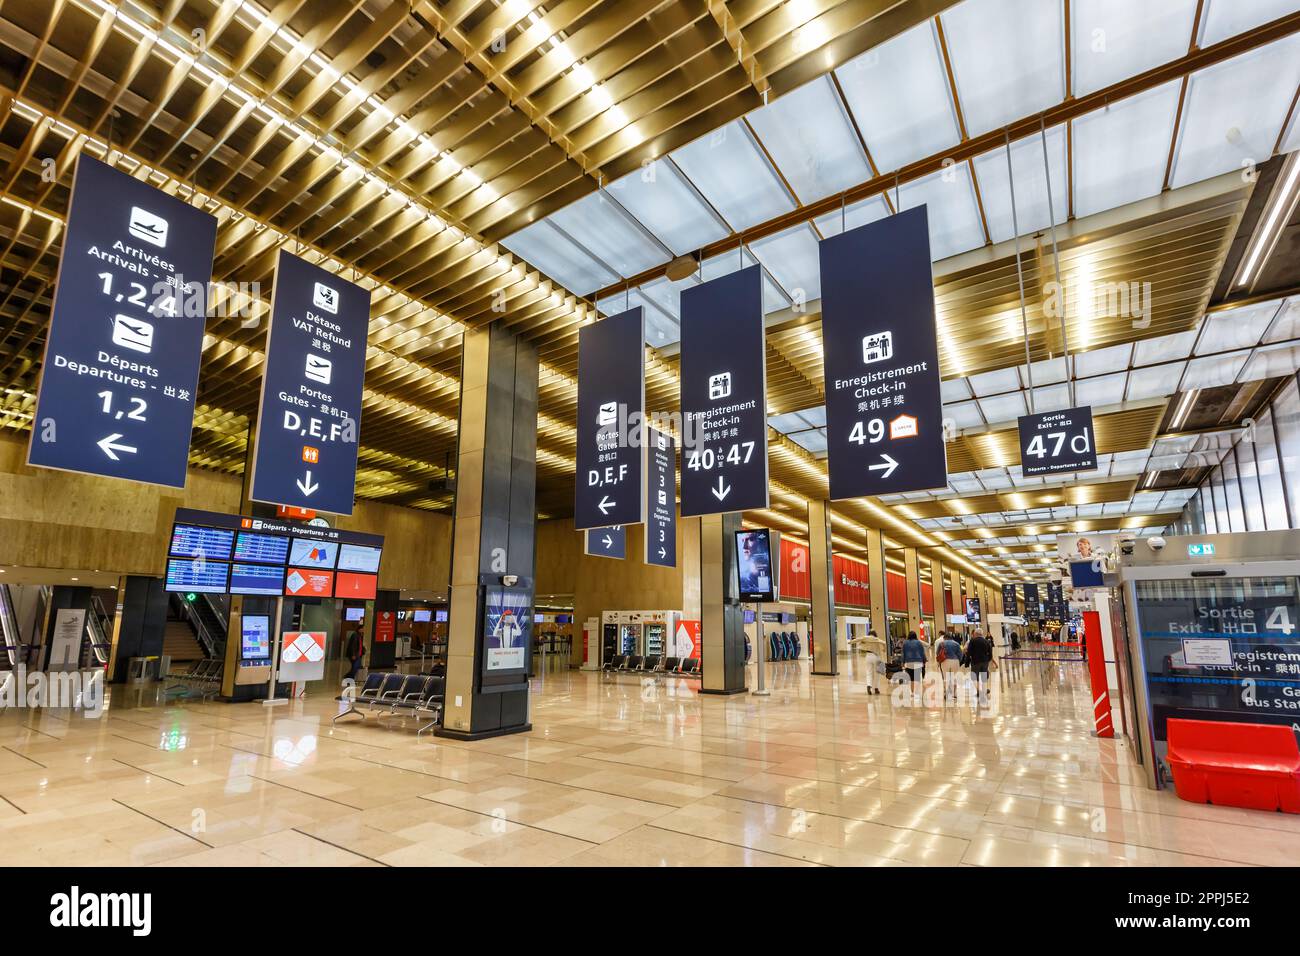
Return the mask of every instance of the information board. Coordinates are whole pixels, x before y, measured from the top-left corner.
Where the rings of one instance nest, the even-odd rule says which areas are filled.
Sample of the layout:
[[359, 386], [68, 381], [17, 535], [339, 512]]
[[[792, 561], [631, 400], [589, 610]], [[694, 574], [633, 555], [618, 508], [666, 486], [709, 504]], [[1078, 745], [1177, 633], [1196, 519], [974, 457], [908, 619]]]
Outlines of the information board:
[[691, 516], [768, 508], [769, 501], [767, 441], [766, 362], [762, 297], [762, 268], [756, 265], [684, 290], [681, 295], [681, 405], [683, 422], [682, 515]]
[[1002, 591], [1003, 614], [1007, 616], [1018, 616], [1019, 612], [1019, 608], [1016, 587], [1014, 584], [1002, 584]]
[[217, 221], [205, 211], [84, 154], [78, 158], [40, 378], [28, 456], [31, 465], [183, 488], [185, 483], [207, 309]]
[[649, 451], [647, 457], [648, 474], [646, 484], [647, 501], [644, 561], [648, 564], [664, 567], [676, 567], [676, 450], [672, 435], [647, 427]]
[[641, 523], [644, 519], [643, 466], [644, 381], [645, 365], [643, 311], [638, 307], [579, 329], [577, 424], [576, 429], [575, 528], [580, 529]]
[[328, 513], [350, 515], [354, 505], [355, 480], [370, 309], [370, 291], [281, 249], [277, 261], [254, 452], [251, 499]]
[[831, 500], [947, 487], [947, 473], [927, 213], [924, 205], [825, 239], [819, 245], [822, 297], [822, 346], [826, 403], [829, 485]]
[[1096, 469], [1097, 463], [1091, 406], [1085, 406], [1018, 417], [1018, 426], [1022, 473], [1026, 476], [1063, 473]]

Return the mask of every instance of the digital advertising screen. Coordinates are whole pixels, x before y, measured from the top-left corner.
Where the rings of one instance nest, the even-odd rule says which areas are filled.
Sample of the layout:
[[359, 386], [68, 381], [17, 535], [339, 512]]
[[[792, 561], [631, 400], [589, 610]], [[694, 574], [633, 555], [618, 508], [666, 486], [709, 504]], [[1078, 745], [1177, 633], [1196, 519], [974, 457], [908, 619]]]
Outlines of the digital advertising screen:
[[289, 554], [289, 564], [298, 567], [325, 568], [333, 569], [337, 560], [339, 544], [329, 542], [320, 542], [297, 538], [293, 538]]
[[979, 624], [981, 621], [981, 612], [980, 599], [971, 597], [966, 599], [966, 620], [968, 624]]
[[231, 556], [234, 534], [231, 530], [176, 524], [173, 528], [168, 554], [174, 557], [200, 557], [219, 560], [228, 560]]
[[740, 601], [771, 602], [775, 600], [775, 581], [771, 554], [770, 533], [768, 529], [750, 530], [735, 533], [736, 560]]
[[527, 668], [527, 653], [533, 621], [530, 593], [526, 590], [492, 586], [486, 589], [484, 627], [485, 670], [488, 674], [519, 670]]
[[210, 561], [205, 559], [169, 559], [167, 563], [165, 590], [175, 592], [226, 593], [230, 565], [225, 562]]
[[345, 608], [345, 620], [352, 622], [362, 621], [364, 619], [365, 609], [358, 607]]
[[267, 564], [286, 564], [289, 549], [289, 539], [283, 536], [259, 534], [248, 532], [241, 532], [236, 535], [234, 550], [234, 560]]
[[378, 573], [381, 559], [381, 549], [359, 545], [343, 544], [339, 550], [337, 565], [337, 570], [374, 574]]
[[413, 620], [417, 623], [426, 623], [431, 621], [432, 615], [432, 611], [427, 609], [418, 609], [413, 611]]
[[277, 596], [283, 593], [285, 569], [281, 566], [250, 564], [236, 562], [231, 565], [229, 592], [235, 595], [252, 595]]
[[1070, 574], [1072, 587], [1079, 588], [1099, 587], [1103, 586], [1103, 575], [1100, 567], [1100, 563], [1094, 560], [1070, 561]]
[[334, 572], [309, 568], [294, 568], [289, 569], [284, 581], [284, 594], [291, 597], [328, 598], [333, 596]]
[[271, 655], [270, 617], [266, 615], [244, 615], [241, 619], [241, 659], [245, 661], [270, 660]]
[[339, 598], [362, 599], [374, 599], [376, 595], [377, 576], [370, 574], [362, 574], [340, 571], [335, 575], [334, 596]]

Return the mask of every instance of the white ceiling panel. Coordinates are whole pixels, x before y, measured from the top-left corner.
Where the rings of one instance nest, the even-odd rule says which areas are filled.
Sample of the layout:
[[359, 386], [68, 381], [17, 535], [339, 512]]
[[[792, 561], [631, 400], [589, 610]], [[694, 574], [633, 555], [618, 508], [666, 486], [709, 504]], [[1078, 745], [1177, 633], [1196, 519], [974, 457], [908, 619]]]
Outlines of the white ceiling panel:
[[968, 0], [940, 14], [955, 75], [958, 97], [969, 135], [976, 136], [1038, 112], [1065, 99], [1062, 3], [1034, 0]]
[[806, 222], [783, 232], [769, 236], [750, 244], [749, 248], [785, 290], [798, 300], [808, 302], [820, 298], [820, 282], [818, 240], [812, 229]]
[[814, 220], [817, 228], [823, 237], [827, 237], [840, 234], [845, 228], [852, 229], [887, 217], [891, 213], [883, 195], [877, 195], [847, 206], [843, 209], [821, 216]]
[[972, 400], [943, 405], [943, 413], [945, 418], [951, 418], [955, 423], [958, 429], [981, 427], [984, 423], [976, 402]]
[[1081, 377], [1089, 377], [1122, 370], [1128, 367], [1132, 352], [1132, 344], [1123, 344], [1115, 346], [1084, 352], [1075, 353], [1073, 357], [1076, 374]]
[[588, 195], [551, 215], [549, 220], [596, 258], [623, 277], [632, 276], [667, 261], [671, 256], [647, 235], [619, 208], [605, 197], [600, 190]]
[[503, 246], [572, 292], [584, 295], [616, 281], [619, 276], [602, 265], [556, 230], [548, 220], [541, 220], [522, 229], [501, 241]]
[[979, 374], [969, 377], [971, 386], [977, 396], [985, 396], [1021, 389], [1021, 382], [1018, 371], [1014, 368], [1005, 368]]
[[1197, 338], [1197, 330], [1193, 329], [1186, 332], [1146, 339], [1136, 342], [1133, 360], [1135, 366], [1147, 366], [1175, 359], [1185, 358], [1189, 356]]
[[1256, 304], [1207, 314], [1202, 322], [1202, 332], [1194, 353], [1199, 356], [1242, 348], [1253, 347], [1259, 343], [1278, 309], [1276, 301]]
[[1300, 338], [1300, 297], [1294, 297], [1287, 300], [1281, 306], [1281, 310], [1265, 338], [1265, 342], [1272, 343], [1287, 341], [1293, 339]]
[[737, 120], [675, 151], [670, 155], [691, 181], [737, 232], [780, 215], [794, 208], [793, 201], [741, 122]]
[[1027, 409], [1024, 395], [1021, 391], [979, 399], [980, 405], [986, 418], [990, 424], [1002, 423], [1015, 420], [1020, 416], [1027, 414]]
[[[1126, 397], [1129, 401], [1170, 396], [1175, 392], [1186, 365], [1182, 361], [1132, 370], [1129, 376], [1129, 388]], [[1188, 388], [1196, 386], [1188, 385]]]
[[[1049, 219], [1048, 182], [1045, 170], [1042, 138], [1038, 134], [1011, 143], [1011, 175], [1014, 181], [1015, 218], [1022, 236], [1050, 227], [1052, 221], [1063, 224], [1068, 215], [1067, 153], [1064, 126], [1047, 129], [1047, 160], [1050, 169], [1052, 201]], [[1008, 175], [1006, 149], [998, 149], [975, 158], [974, 162], [992, 242], [1000, 242], [1014, 237], [1011, 180]]]
[[1207, 46], [1236, 35], [1295, 11], [1296, 7], [1294, 0], [1208, 0], [1200, 45]]
[[661, 158], [611, 184], [609, 191], [636, 219], [677, 255], [685, 254], [726, 236], [728, 232], [668, 159]]
[[1073, 120], [1075, 206], [1076, 216], [1082, 217], [1155, 195], [1161, 191], [1178, 99], [1179, 83], [1174, 81]]
[[1120, 372], [1079, 380], [1076, 384], [1076, 399], [1081, 406], [1094, 406], [1099, 407], [1118, 403], [1122, 398], [1125, 389], [1127, 372]]
[[972, 394], [969, 384], [965, 378], [944, 379], [941, 383], [941, 398], [944, 403], [960, 401], [970, 398]]
[[1196, 0], [1075, 0], [1071, 5], [1071, 23], [1072, 64], [1075, 95], [1085, 95], [1184, 55], [1189, 48], [1196, 9]]
[[959, 142], [959, 131], [933, 22], [927, 21], [853, 59], [835, 71], [848, 104], [879, 172], [895, 170], [926, 156], [935, 154]]
[[1182, 388], [1186, 390], [1226, 385], [1234, 383], [1250, 353], [1246, 350], [1221, 356], [1193, 359], [1188, 365]]
[[934, 174], [902, 185], [899, 191], [901, 208], [906, 209], [927, 204], [932, 260], [936, 261], [984, 245], [984, 234], [968, 165], [960, 163]]
[[1191, 75], [1171, 183], [1175, 188], [1269, 159], [1300, 79], [1300, 35], [1293, 35]]
[[829, 77], [821, 76], [748, 115], [748, 120], [779, 170], [802, 203], [812, 202], [872, 178], [860, 144]]

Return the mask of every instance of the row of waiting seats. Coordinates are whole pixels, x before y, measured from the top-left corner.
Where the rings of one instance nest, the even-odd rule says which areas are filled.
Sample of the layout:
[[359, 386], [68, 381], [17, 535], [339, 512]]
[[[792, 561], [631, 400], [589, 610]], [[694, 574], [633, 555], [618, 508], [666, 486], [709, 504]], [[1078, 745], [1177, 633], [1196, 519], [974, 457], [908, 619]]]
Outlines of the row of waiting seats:
[[171, 670], [165, 677], [169, 682], [165, 689], [165, 693], [177, 696], [209, 698], [219, 692], [224, 669], [224, 662], [219, 659], [203, 659]]
[[642, 656], [638, 655], [615, 655], [605, 663], [602, 670], [607, 673], [623, 673], [672, 674], [684, 676], [698, 675], [699, 660], [695, 658], [666, 657], [661, 655]]
[[346, 691], [337, 699], [348, 704], [347, 709], [333, 718], [333, 722], [353, 714], [359, 715], [364, 720], [367, 713], [378, 713], [380, 718], [400, 715], [429, 718], [417, 731], [417, 737], [440, 723], [445, 696], [445, 675], [402, 674], [393, 672], [371, 672], [359, 690], [353, 687], [354, 695]]

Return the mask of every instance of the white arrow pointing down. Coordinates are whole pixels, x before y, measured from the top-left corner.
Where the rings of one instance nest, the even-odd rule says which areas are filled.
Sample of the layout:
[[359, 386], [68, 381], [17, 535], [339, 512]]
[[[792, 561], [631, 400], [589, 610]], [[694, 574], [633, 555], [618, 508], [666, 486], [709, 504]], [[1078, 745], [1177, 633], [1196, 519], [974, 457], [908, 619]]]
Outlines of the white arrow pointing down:
[[881, 478], [888, 478], [897, 467], [899, 463], [886, 453], [882, 453], [881, 458], [883, 459], [882, 463], [874, 464], [869, 466], [869, 470], [882, 470]]
[[298, 479], [296, 482], [298, 488], [305, 496], [309, 496], [320, 487], [318, 483], [312, 483], [311, 471], [307, 470], [303, 479]]
[[114, 433], [102, 439], [96, 443], [101, 450], [112, 460], [116, 461], [120, 460], [116, 452], [121, 452], [133, 454], [137, 453], [137, 447], [117, 443], [117, 439], [124, 437], [119, 433]]
[[719, 475], [717, 487], [710, 490], [720, 502], [727, 497], [732, 489], [730, 485], [725, 483], [723, 476]]

